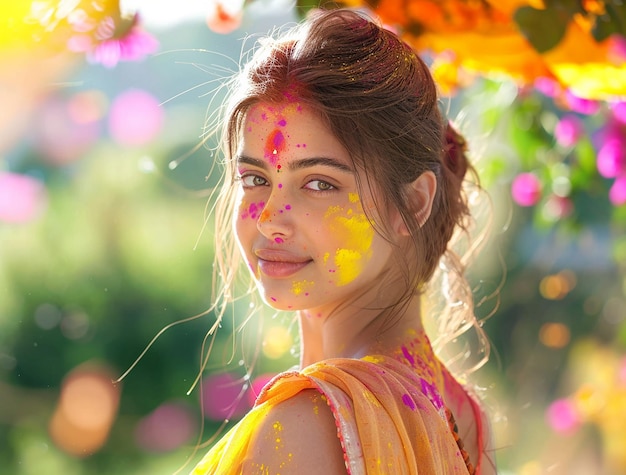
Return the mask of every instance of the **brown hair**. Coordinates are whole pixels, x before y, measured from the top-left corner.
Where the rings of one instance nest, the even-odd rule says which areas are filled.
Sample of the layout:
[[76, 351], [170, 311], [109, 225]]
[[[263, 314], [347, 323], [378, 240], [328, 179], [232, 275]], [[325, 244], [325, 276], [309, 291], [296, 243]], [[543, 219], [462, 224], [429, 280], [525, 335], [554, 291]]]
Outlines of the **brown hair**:
[[[349, 152], [356, 169], [363, 170], [368, 183], [359, 183], [378, 190], [377, 209], [398, 209], [413, 240], [415, 261], [398, 257], [398, 263], [403, 266], [407, 284], [406, 298], [416, 291], [423, 291], [436, 270], [456, 229], [464, 229], [469, 213], [462, 183], [468, 170], [473, 171], [467, 160], [464, 140], [448, 123], [440, 113], [436, 86], [426, 64], [411, 48], [393, 33], [357, 12], [349, 10], [316, 11], [301, 25], [292, 29], [279, 39], [265, 39], [232, 86], [231, 100], [227, 107], [224, 140], [227, 168], [227, 179], [216, 217], [219, 231], [232, 232], [229, 222], [232, 215], [232, 180], [235, 174], [233, 161], [246, 114], [253, 105], [261, 101], [279, 103], [295, 98], [315, 111]], [[437, 190], [430, 218], [421, 227], [407, 195], [411, 187], [405, 186], [427, 171], [432, 171], [437, 179]], [[236, 276], [232, 259], [217, 256], [221, 282], [232, 283]], [[459, 276], [463, 274], [461, 260], [453, 259]], [[384, 237], [386, 223], [373, 223]], [[226, 254], [235, 251], [232, 241]], [[218, 249], [224, 249], [224, 242], [220, 241]], [[468, 289], [464, 279], [461, 287]]]

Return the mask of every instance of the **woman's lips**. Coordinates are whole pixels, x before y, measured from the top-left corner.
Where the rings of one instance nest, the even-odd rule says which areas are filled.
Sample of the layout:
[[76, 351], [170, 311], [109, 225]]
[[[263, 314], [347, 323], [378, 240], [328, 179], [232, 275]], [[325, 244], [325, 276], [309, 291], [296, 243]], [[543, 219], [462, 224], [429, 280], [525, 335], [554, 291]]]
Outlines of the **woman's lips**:
[[254, 252], [258, 258], [258, 266], [260, 271], [265, 275], [269, 277], [280, 278], [289, 277], [308, 265], [313, 260], [298, 256], [282, 251], [278, 251], [262, 249]]

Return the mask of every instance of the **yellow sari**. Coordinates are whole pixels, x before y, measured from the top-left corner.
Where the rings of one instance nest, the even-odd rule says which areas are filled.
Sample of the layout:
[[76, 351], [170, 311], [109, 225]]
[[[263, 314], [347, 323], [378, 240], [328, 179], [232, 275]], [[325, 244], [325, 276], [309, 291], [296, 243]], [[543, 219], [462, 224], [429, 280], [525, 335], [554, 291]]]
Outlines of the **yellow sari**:
[[[336, 422], [346, 464], [347, 473], [352, 475], [399, 474], [467, 475], [469, 470], [449, 423], [442, 395], [449, 385], [460, 386], [449, 374], [433, 354], [427, 339], [424, 335], [400, 347], [394, 356], [370, 356], [360, 359], [330, 359], [309, 366], [300, 371], [293, 371], [280, 374], [267, 385], [259, 396], [253, 409], [211, 449], [193, 471], [192, 475], [225, 474], [241, 474], [248, 447], [255, 429], [271, 408], [307, 389], [315, 389], [323, 394]], [[482, 433], [480, 411], [476, 402], [472, 403], [478, 431]], [[479, 435], [479, 443], [482, 453], [482, 441]], [[480, 466], [474, 473], [480, 474]]]

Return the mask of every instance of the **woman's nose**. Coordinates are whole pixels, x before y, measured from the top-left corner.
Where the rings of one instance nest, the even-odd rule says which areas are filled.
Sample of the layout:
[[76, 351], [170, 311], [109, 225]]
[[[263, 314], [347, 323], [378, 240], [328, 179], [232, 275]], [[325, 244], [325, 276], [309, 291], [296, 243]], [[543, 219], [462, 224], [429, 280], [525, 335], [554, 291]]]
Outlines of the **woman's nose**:
[[283, 242], [293, 234], [293, 226], [291, 206], [286, 199], [285, 194], [280, 192], [271, 194], [257, 220], [257, 228], [265, 237], [275, 242], [279, 243]]

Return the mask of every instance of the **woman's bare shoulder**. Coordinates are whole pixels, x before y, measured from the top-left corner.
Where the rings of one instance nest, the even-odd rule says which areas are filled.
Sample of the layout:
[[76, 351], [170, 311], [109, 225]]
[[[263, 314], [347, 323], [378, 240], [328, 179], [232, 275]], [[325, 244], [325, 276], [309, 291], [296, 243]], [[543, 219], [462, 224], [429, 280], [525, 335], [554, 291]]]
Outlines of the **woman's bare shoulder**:
[[271, 473], [281, 473], [281, 475], [298, 474], [306, 475], [313, 474], [346, 475], [346, 471], [343, 452], [337, 433], [337, 428], [333, 415], [324, 398], [319, 392], [313, 389], [307, 389], [271, 408], [256, 429], [252, 437], [244, 464], [244, 474]]

